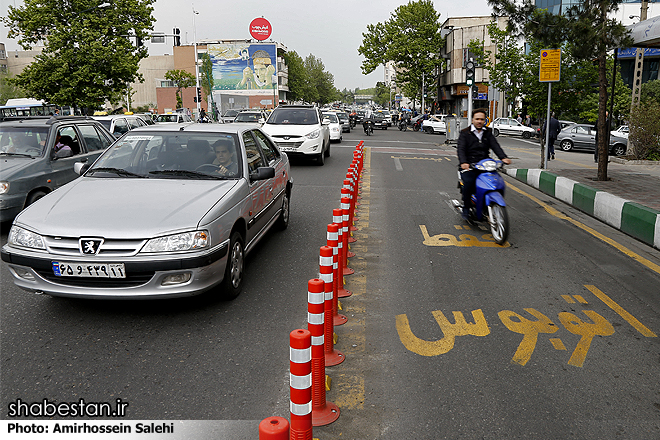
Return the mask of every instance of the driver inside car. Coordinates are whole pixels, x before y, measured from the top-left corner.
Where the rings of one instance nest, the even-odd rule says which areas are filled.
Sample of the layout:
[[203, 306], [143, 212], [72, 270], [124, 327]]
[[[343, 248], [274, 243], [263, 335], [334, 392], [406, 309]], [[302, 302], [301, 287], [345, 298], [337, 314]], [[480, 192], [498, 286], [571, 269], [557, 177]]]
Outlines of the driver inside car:
[[219, 168], [216, 172], [224, 176], [236, 176], [238, 172], [238, 166], [234, 158], [235, 148], [230, 140], [220, 139], [213, 144], [213, 147], [216, 157], [212, 164]]

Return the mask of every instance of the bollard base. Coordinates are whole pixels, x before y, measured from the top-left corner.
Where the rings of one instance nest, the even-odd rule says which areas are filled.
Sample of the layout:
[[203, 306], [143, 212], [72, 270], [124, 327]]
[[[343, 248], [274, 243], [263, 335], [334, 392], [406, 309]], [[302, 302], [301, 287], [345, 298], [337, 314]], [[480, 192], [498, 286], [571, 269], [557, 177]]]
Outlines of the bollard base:
[[325, 367], [338, 365], [341, 363], [345, 360], [345, 356], [339, 351], [335, 349], [330, 353], [325, 353]]
[[312, 426], [324, 426], [332, 423], [337, 420], [340, 414], [340, 410], [333, 402], [327, 402], [323, 408], [312, 408]]
[[339, 314], [333, 316], [333, 325], [335, 325], [336, 326], [345, 324], [348, 320], [348, 319], [345, 315]]
[[356, 272], [352, 269], [347, 267], [344, 267], [343, 270], [343, 275], [350, 275], [355, 273]]
[[339, 289], [338, 292], [338, 298], [343, 298], [348, 297], [352, 295], [352, 292], [348, 290], [344, 289]]

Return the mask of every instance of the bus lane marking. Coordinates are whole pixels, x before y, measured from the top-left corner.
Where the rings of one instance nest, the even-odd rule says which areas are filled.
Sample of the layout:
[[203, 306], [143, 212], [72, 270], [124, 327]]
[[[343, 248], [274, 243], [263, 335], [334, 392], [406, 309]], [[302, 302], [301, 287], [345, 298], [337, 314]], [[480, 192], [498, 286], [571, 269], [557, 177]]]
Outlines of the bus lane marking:
[[480, 239], [473, 235], [467, 234], [461, 234], [457, 236], [450, 234], [439, 234], [432, 236], [428, 233], [427, 227], [424, 225], [419, 225], [421, 231], [424, 238], [423, 244], [427, 246], [438, 247], [446, 246], [469, 247], [492, 247], [501, 248], [510, 247], [510, 243], [508, 241], [502, 245], [497, 244], [494, 240], [491, 234], [483, 234]]
[[[395, 324], [400, 339], [405, 348], [414, 353], [427, 357], [445, 354], [455, 347], [456, 336], [487, 336], [491, 332], [482, 309], [472, 310], [473, 323], [468, 323], [461, 311], [453, 311], [454, 323], [450, 323], [441, 310], [431, 311], [444, 336], [434, 341], [424, 340], [415, 336], [406, 314], [396, 315]], [[538, 342], [539, 334], [553, 334], [559, 331], [560, 327], [544, 314], [533, 308], [524, 308], [525, 311], [535, 319], [530, 319], [511, 310], [500, 311], [497, 316], [507, 329], [523, 336], [510, 362], [525, 366], [531, 358]], [[577, 314], [569, 312], [559, 312], [557, 316], [564, 329], [570, 333], [580, 337], [568, 361], [569, 365], [582, 368], [595, 336], [610, 336], [615, 333], [614, 326], [603, 316], [592, 310], [581, 310], [588, 319], [581, 319]], [[654, 333], [595, 286], [585, 284], [586, 288], [616, 313], [623, 318], [636, 330], [646, 337], [658, 337]], [[576, 304], [575, 298], [580, 304], [589, 304], [582, 295], [560, 295], [567, 303]], [[562, 339], [554, 336], [548, 340], [557, 351], [568, 351]]]

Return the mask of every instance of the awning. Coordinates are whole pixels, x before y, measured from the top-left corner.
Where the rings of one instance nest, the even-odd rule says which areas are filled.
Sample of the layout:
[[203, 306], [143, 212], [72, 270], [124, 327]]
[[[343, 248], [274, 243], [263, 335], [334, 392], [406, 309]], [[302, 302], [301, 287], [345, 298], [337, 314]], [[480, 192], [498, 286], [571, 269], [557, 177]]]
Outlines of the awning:
[[626, 27], [630, 30], [634, 41], [633, 47], [638, 47], [642, 48], [649, 47], [660, 47], [660, 15], [637, 23]]

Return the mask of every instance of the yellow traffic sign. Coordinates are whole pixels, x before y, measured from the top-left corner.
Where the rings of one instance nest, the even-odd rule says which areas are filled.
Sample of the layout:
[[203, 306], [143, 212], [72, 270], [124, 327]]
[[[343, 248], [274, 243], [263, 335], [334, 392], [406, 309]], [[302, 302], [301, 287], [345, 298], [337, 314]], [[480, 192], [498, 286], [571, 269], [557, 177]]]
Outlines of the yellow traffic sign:
[[561, 53], [561, 49], [543, 49], [540, 53], [540, 69], [539, 82], [556, 82], [560, 81]]

